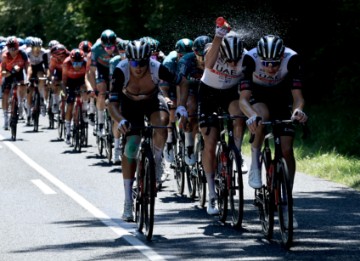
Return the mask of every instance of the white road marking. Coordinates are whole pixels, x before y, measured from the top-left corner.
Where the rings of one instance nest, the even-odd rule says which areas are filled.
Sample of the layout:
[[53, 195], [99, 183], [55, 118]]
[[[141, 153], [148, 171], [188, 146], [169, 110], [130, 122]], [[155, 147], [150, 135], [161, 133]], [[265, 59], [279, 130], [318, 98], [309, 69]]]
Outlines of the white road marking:
[[44, 194], [57, 194], [57, 193], [41, 180], [39, 179], [35, 179], [37, 180], [31, 180], [31, 182], [35, 184]]
[[119, 224], [116, 223], [108, 216], [103, 212], [92, 204], [79, 194], [73, 190], [30, 158], [13, 144], [13, 142], [5, 141], [3, 136], [0, 134], [0, 140], [16, 154], [25, 162], [34, 169], [41, 175], [71, 198], [95, 217], [103, 223], [119, 236], [123, 238], [128, 242], [151, 261], [160, 261], [165, 259], [141, 241], [134, 236], [130, 231], [133, 231], [133, 228], [129, 229], [125, 228], [128, 223], [124, 222], [118, 222], [124, 224], [124, 227]]

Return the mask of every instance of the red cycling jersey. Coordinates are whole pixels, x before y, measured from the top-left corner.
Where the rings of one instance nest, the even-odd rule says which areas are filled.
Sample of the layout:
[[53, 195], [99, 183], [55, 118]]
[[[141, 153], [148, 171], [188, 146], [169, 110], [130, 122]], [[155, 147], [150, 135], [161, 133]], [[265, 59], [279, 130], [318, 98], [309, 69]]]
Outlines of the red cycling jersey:
[[86, 65], [86, 60], [84, 60], [82, 66], [79, 68], [75, 69], [72, 64], [70, 57], [68, 57], [64, 60], [63, 64], [62, 78], [63, 83], [66, 85], [68, 78], [71, 79], [76, 79], [85, 78], [86, 70], [87, 72]]
[[19, 66], [21, 70], [27, 67], [29, 63], [28, 57], [27, 57], [26, 53], [22, 50], [18, 50], [18, 51], [15, 57], [12, 57], [9, 51], [4, 52], [2, 55], [2, 69], [6, 70], [10, 72], [11, 72], [15, 65]]

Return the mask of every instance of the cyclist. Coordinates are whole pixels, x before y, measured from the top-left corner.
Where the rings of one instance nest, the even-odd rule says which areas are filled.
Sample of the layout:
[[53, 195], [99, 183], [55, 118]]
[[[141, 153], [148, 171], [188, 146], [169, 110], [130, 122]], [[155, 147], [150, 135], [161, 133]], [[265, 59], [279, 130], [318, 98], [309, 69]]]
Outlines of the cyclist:
[[[164, 80], [171, 83], [186, 87], [187, 83], [185, 78], [179, 78], [159, 62], [150, 58], [150, 46], [145, 42], [136, 40], [129, 43], [126, 48], [126, 55], [127, 59], [120, 61], [113, 73], [112, 88], [110, 94], [110, 102], [109, 109], [113, 120], [119, 122], [118, 129], [125, 137], [124, 152], [122, 156], [122, 167], [125, 195], [124, 210], [122, 218], [126, 221], [133, 221], [132, 206], [132, 187], [136, 166], [136, 158], [141, 138], [139, 135], [139, 130], [131, 129], [131, 125], [136, 126], [143, 126], [144, 122], [144, 115], [147, 116], [151, 124], [164, 126], [168, 124], [169, 120], [169, 110], [163, 95], [158, 86], [160, 79]], [[156, 176], [158, 188], [161, 183], [161, 178], [163, 170], [162, 159], [162, 152], [166, 139], [167, 129], [155, 129], [153, 139], [153, 148], [156, 167]]]
[[26, 50], [27, 55], [29, 59], [31, 66], [28, 67], [27, 74], [30, 83], [28, 88], [27, 95], [27, 125], [30, 125], [31, 116], [32, 98], [35, 83], [38, 84], [38, 90], [40, 94], [41, 100], [41, 112], [42, 116], [46, 116], [45, 85], [45, 80], [39, 80], [39, 77], [43, 77], [49, 74], [48, 70], [49, 70], [47, 54], [45, 50], [42, 46], [42, 40], [36, 37], [32, 37], [30, 42], [30, 46]]
[[[126, 46], [129, 42], [129, 40], [125, 40], [118, 38], [117, 41], [117, 45], [119, 52], [119, 54], [109, 60], [109, 74], [110, 90], [112, 85], [112, 81], [111, 81], [114, 70], [118, 64], [121, 60], [126, 59], [126, 54], [125, 52]], [[121, 163], [121, 146], [120, 141], [121, 133], [117, 130], [118, 122], [114, 121], [113, 127], [114, 145], [113, 163], [117, 165]]]
[[[106, 92], [109, 86], [109, 62], [111, 58], [118, 54], [116, 43], [116, 34], [111, 29], [106, 29], [101, 33], [100, 40], [93, 45], [91, 49], [91, 63], [90, 68], [87, 74], [87, 83], [90, 90], [96, 90], [99, 92], [96, 98], [97, 116], [97, 135], [100, 136], [104, 135], [104, 116]], [[94, 115], [90, 113], [89, 118], [92, 126], [94, 121]]]
[[62, 74], [63, 64], [64, 60], [68, 57], [70, 52], [67, 49], [63, 44], [56, 44], [51, 48], [50, 53], [51, 57], [50, 58], [49, 71], [52, 82], [51, 87], [53, 91], [52, 98], [52, 113], [56, 114], [59, 113], [59, 107], [60, 109], [59, 103], [61, 102], [62, 111], [63, 111], [64, 101], [63, 97], [62, 97], [60, 102], [60, 93], [62, 89]]
[[[218, 134], [216, 120], [211, 120], [210, 116], [217, 112], [218, 107], [222, 107], [232, 115], [241, 115], [239, 104], [239, 97], [238, 84], [243, 76], [241, 63], [245, 51], [243, 42], [238, 34], [232, 31], [228, 34], [229, 28], [217, 27], [215, 33], [212, 43], [206, 48], [205, 61], [205, 69], [200, 82], [198, 108], [199, 120], [199, 124], [204, 141], [204, 148], [202, 156], [202, 160], [208, 186], [209, 194], [209, 200], [207, 208], [207, 213], [211, 215], [217, 215], [219, 211], [216, 205], [216, 197], [214, 177], [215, 177], [215, 152]], [[234, 120], [234, 138], [236, 147], [241, 151], [241, 145], [244, 131], [245, 123], [244, 119], [240, 118]], [[185, 109], [183, 103], [176, 109], [180, 111]], [[187, 96], [186, 92], [182, 91], [181, 96]]]
[[[23, 101], [26, 95], [26, 87], [24, 82], [26, 81], [24, 73], [27, 69], [29, 64], [29, 60], [25, 52], [19, 49], [19, 44], [17, 39], [14, 35], [7, 38], [6, 43], [7, 50], [2, 54], [2, 75], [3, 79], [2, 88], [3, 95], [2, 102], [2, 106], [4, 114], [4, 129], [8, 131], [9, 125], [8, 109], [9, 105], [8, 103], [11, 86], [15, 79], [20, 85], [18, 87], [19, 109], [24, 107]], [[19, 115], [22, 116], [21, 111], [19, 111]]]
[[[67, 95], [66, 104], [67, 102], [65, 117], [66, 139], [66, 143], [70, 146], [71, 128], [71, 122], [73, 114], [73, 108], [76, 95], [74, 90], [86, 90], [85, 80], [86, 68], [86, 61], [84, 52], [77, 48], [71, 51], [69, 56], [64, 60], [63, 65], [62, 77], [63, 91], [66, 86], [68, 88]], [[82, 102], [82, 110], [84, 117], [85, 122], [86, 120], [87, 102]], [[87, 101], [87, 95], [84, 91], [81, 94], [83, 101]]]
[[[192, 49], [193, 51], [186, 54], [180, 59], [177, 65], [177, 73], [183, 76], [188, 79], [189, 83], [189, 92], [187, 104], [187, 110], [189, 115], [194, 115], [197, 110], [198, 89], [201, 77], [202, 77], [204, 69], [204, 60], [205, 48], [206, 44], [211, 43], [212, 40], [209, 36], [203, 35], [199, 36], [194, 40]], [[198, 130], [198, 126], [197, 117], [190, 117], [189, 122], [185, 128], [185, 160], [186, 164], [191, 165], [195, 165], [194, 144], [194, 138]]]
[[[176, 42], [174, 51], [172, 51], [167, 55], [162, 63], [170, 71], [173, 73], [177, 73], [177, 64], [181, 57], [188, 53], [192, 53], [193, 42], [190, 38], [182, 38]], [[177, 105], [177, 87], [174, 85], [165, 81], [161, 81], [160, 85], [161, 91], [162, 91], [169, 106], [170, 112], [170, 120], [169, 127], [175, 122], [175, 109]], [[172, 130], [168, 128], [168, 133], [167, 138], [166, 145], [164, 149], [164, 157], [167, 162], [172, 163], [174, 160], [174, 151], [172, 147]]]
[[[274, 35], [264, 35], [258, 42], [257, 47], [253, 48], [245, 55], [243, 64], [245, 76], [241, 83], [240, 107], [249, 118], [246, 122], [251, 133], [255, 133], [255, 139], [251, 146], [251, 165], [249, 175], [249, 185], [254, 188], [259, 188], [262, 186], [260, 170], [261, 166], [259, 161], [261, 148], [264, 137], [264, 130], [261, 124], [257, 124], [256, 117], [261, 117], [262, 120], [277, 119], [293, 119], [303, 123], [307, 121], [307, 115], [303, 112], [304, 104], [304, 99], [302, 94], [301, 65], [299, 55], [293, 50], [285, 46], [282, 39], [278, 36]], [[282, 153], [286, 161], [293, 186], [295, 171], [296, 167], [293, 149], [293, 145], [295, 130], [293, 126], [285, 125], [283, 129], [281, 140], [282, 146]], [[294, 218], [294, 227], [298, 224]]]
[[156, 60], [162, 63], [165, 58], [165, 54], [159, 49], [160, 43], [157, 39], [154, 38], [149, 36], [146, 36], [141, 38], [138, 40], [142, 40], [149, 43], [151, 50], [151, 58]]

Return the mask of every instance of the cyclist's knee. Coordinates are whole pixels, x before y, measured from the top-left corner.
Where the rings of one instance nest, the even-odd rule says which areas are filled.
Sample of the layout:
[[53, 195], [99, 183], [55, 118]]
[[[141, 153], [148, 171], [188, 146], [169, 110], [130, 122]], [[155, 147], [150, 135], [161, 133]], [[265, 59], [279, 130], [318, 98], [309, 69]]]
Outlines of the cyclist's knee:
[[124, 149], [124, 156], [126, 156], [128, 158], [129, 162], [136, 159], [138, 151], [140, 144], [140, 136], [134, 135], [127, 137], [126, 142]]

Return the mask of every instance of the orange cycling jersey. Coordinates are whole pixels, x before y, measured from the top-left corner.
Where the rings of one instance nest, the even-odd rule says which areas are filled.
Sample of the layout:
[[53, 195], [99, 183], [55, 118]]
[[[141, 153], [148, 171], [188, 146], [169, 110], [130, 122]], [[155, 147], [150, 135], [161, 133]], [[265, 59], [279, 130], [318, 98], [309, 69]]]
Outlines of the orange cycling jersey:
[[22, 69], [26, 67], [29, 61], [28, 62], [28, 58], [25, 52], [21, 50], [19, 50], [15, 57], [12, 57], [9, 51], [6, 51], [2, 56], [2, 69], [4, 69], [10, 72], [14, 67], [16, 65], [20, 67]]
[[86, 60], [84, 60], [82, 66], [78, 68], [75, 69], [72, 64], [70, 57], [67, 57], [64, 62], [63, 64], [62, 79], [63, 82], [66, 83], [68, 78], [71, 79], [77, 79], [84, 78], [86, 73]]
[[53, 70], [62, 71], [62, 66], [64, 61], [67, 57], [67, 55], [62, 56], [64, 57], [59, 57], [51, 56], [50, 61], [49, 68], [51, 72], [55, 71]]

